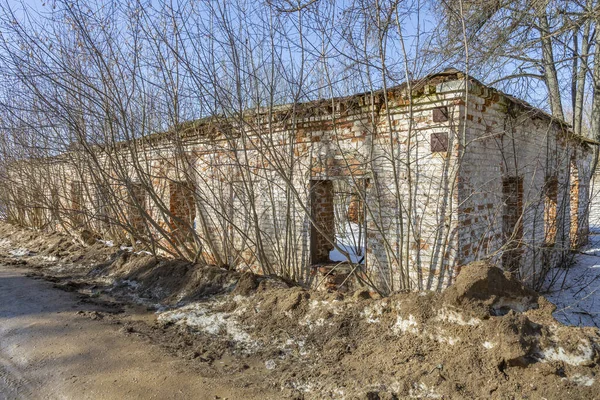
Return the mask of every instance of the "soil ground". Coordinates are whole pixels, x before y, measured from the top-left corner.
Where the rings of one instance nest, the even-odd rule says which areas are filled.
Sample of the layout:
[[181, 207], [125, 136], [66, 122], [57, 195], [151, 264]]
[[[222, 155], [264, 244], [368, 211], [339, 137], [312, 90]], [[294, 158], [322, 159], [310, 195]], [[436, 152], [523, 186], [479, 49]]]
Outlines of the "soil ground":
[[498, 269], [481, 262], [464, 268], [454, 286], [443, 293], [400, 293], [381, 299], [364, 290], [345, 295], [310, 291], [278, 279], [154, 257], [125, 248], [109, 247], [100, 242], [88, 247], [58, 234], [47, 235], [0, 224], [0, 387], [8, 398], [166, 398], [308, 398], [386, 399], [401, 398], [530, 398], [534, 399], [599, 398], [600, 333], [596, 328], [565, 327], [552, 318], [553, 305]]

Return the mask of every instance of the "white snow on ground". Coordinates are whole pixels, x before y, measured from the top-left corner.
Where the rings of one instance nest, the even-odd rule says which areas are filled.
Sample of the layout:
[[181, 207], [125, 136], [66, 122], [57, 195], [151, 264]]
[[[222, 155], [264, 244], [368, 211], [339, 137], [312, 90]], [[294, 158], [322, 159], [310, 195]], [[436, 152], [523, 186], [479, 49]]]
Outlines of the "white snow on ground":
[[213, 308], [223, 303], [213, 302], [201, 303], [199, 302], [190, 304], [174, 310], [159, 313], [158, 318], [159, 321], [175, 323], [194, 327], [212, 335], [226, 335], [236, 342], [243, 344], [248, 348], [252, 348], [258, 345], [248, 333], [243, 330], [238, 323], [235, 316], [245, 311], [245, 307], [238, 308], [235, 312], [231, 313], [223, 312], [215, 312]]
[[542, 351], [542, 354], [545, 360], [550, 361], [561, 361], [570, 365], [581, 365], [588, 364], [594, 361], [594, 352], [592, 343], [582, 340], [576, 351], [565, 350], [563, 347], [549, 348]]
[[[345, 223], [346, 231], [336, 234], [336, 245], [344, 251], [348, 253], [350, 257], [350, 262], [355, 263], [364, 263], [364, 247], [359, 241], [359, 233], [360, 229], [359, 224], [349, 222]], [[348, 261], [346, 257], [336, 248], [329, 253], [330, 260], [339, 262]], [[364, 237], [365, 233], [363, 229], [360, 236], [361, 242], [364, 242]]]
[[16, 248], [18, 249], [13, 249], [9, 251], [9, 255], [10, 254], [15, 257], [22, 257], [30, 255], [30, 251], [28, 249], [24, 248]]
[[574, 265], [570, 268], [558, 271], [553, 290], [545, 296], [558, 307], [553, 315], [557, 320], [567, 325], [600, 327], [600, 229], [595, 228], [590, 235], [590, 243], [575, 256]]

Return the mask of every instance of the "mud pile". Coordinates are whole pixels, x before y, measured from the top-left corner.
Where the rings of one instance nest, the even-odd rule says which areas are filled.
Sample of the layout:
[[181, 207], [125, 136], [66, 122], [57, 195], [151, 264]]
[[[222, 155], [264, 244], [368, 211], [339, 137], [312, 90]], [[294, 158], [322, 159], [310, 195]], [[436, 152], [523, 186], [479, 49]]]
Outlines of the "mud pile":
[[240, 274], [226, 269], [208, 265], [193, 264], [184, 260], [176, 260], [148, 255], [138, 255], [127, 252], [120, 252], [106, 262], [96, 266], [87, 274], [90, 279], [98, 278], [102, 280], [112, 282], [115, 286], [114, 290], [123, 294], [134, 294], [142, 299], [169, 305], [192, 301], [232, 291], [240, 278]]
[[[265, 386], [280, 389], [284, 398], [356, 398], [365, 399], [420, 398], [595, 398], [599, 392], [600, 335], [596, 328], [565, 327], [551, 317], [555, 307], [543, 297], [525, 287], [508, 274], [483, 262], [474, 263], [462, 269], [454, 286], [442, 293], [399, 293], [383, 299], [372, 299], [363, 291], [347, 294], [314, 292], [276, 279], [123, 251], [97, 250], [93, 256], [81, 255], [79, 247], [68, 247], [55, 235], [42, 240], [35, 234], [13, 232], [8, 236], [13, 245], [0, 248], [4, 260], [20, 260], [52, 277], [60, 260], [53, 263], [38, 263], [39, 254], [51, 251], [65, 251], [67, 261], [76, 256], [89, 261], [81, 263], [65, 262], [61, 275], [72, 273], [78, 283], [103, 283], [102, 290], [113, 295], [129, 296], [137, 301], [162, 305], [153, 325], [129, 327], [179, 354], [216, 367], [225, 360], [233, 366], [229, 372], [237, 384]], [[27, 255], [10, 255], [10, 251], [24, 247], [30, 249]], [[0, 224], [0, 238], [5, 237], [7, 228]]]
[[[443, 293], [399, 294], [379, 300], [364, 299], [360, 296], [345, 298], [314, 293], [298, 288], [282, 288], [256, 292], [248, 298], [236, 297], [227, 304], [201, 310], [202, 315], [216, 315], [224, 309], [238, 322], [236, 332], [229, 337], [243, 337], [239, 330], [249, 337], [237, 341], [242, 350], [273, 348], [272, 352], [263, 356], [270, 359], [281, 372], [280, 384], [284, 388], [310, 396], [349, 397], [359, 394], [368, 398], [421, 397], [479, 398], [504, 397], [509, 394], [535, 398], [592, 398], [597, 395], [599, 387], [597, 380], [600, 338], [596, 329], [565, 327], [552, 318], [553, 305], [498, 269], [482, 263], [475, 263], [464, 268], [452, 289]], [[190, 311], [181, 321], [207, 331], [208, 327], [189, 318], [195, 313]], [[219, 332], [227, 335], [233, 322]], [[171, 315], [167, 313], [160, 317], [167, 320]]]
[[106, 290], [132, 298], [170, 305], [184, 301], [190, 301], [233, 290], [239, 278], [239, 273], [221, 268], [191, 263], [187, 261], [153, 256], [145, 252], [134, 252], [131, 247], [98, 240], [88, 240], [87, 244], [82, 240], [58, 233], [42, 233], [0, 222], [0, 262], [10, 265], [24, 265], [39, 270], [39, 274], [74, 279], [76, 284], [91, 283]]
[[[63, 266], [72, 266], [76, 264], [81, 268], [89, 266], [94, 263], [107, 260], [117, 249], [106, 245], [106, 242], [96, 241], [91, 245], [86, 245], [82, 241], [60, 233], [43, 233], [28, 229], [16, 227], [0, 221], [0, 257], [3, 257], [2, 262], [10, 264], [18, 264], [24, 262], [23, 256], [34, 257], [32, 266], [37, 267], [46, 265], [55, 267], [57, 263]], [[67, 268], [69, 274], [73, 273], [74, 268]], [[54, 272], [59, 272], [57, 267]]]

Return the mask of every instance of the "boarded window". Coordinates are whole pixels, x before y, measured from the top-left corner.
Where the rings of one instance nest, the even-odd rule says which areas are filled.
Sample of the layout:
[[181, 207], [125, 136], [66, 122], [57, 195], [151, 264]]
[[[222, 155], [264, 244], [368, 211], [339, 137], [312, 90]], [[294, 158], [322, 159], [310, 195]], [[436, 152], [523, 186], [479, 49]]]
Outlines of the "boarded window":
[[521, 255], [521, 242], [523, 238], [523, 223], [522, 219], [523, 213], [523, 179], [520, 177], [505, 177], [502, 183], [503, 205], [503, 233], [506, 249], [503, 254], [502, 259], [504, 268], [509, 271], [515, 272], [519, 270]]
[[448, 133], [443, 132], [441, 133], [432, 133], [430, 137], [431, 149], [432, 152], [448, 152]]
[[170, 201], [171, 227], [173, 239], [181, 242], [193, 240], [194, 221], [196, 217], [196, 209], [195, 204], [194, 189], [191, 183], [183, 181], [169, 182], [170, 196]]
[[449, 120], [448, 108], [445, 106], [441, 107], [438, 107], [433, 109], [433, 122], [445, 122]]
[[558, 184], [558, 180], [556, 176], [546, 177], [546, 180], [544, 190], [544, 214], [545, 242], [547, 246], [555, 245], [557, 228], [557, 206]]
[[311, 239], [310, 243], [311, 253], [311, 260], [312, 264], [325, 263], [329, 261], [329, 253], [334, 247], [331, 242], [335, 235], [335, 226], [333, 188], [333, 182], [326, 180], [315, 180], [310, 183], [311, 216], [314, 222], [311, 226]]

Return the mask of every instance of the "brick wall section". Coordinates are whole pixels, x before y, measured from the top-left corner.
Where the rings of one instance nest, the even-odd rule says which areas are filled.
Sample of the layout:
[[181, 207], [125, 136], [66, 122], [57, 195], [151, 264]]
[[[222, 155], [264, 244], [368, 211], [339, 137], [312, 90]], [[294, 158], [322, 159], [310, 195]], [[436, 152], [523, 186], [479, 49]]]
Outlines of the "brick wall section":
[[[561, 128], [489, 88], [472, 81], [467, 84], [458, 76], [434, 76], [415, 88], [410, 101], [404, 87], [388, 91], [388, 103], [383, 105], [381, 93], [354, 96], [330, 102], [316, 102], [273, 110], [255, 111], [238, 120], [199, 123], [177, 143], [160, 134], [143, 139], [138, 149], [143, 151], [141, 176], [156, 194], [146, 206], [157, 225], [169, 231], [177, 220], [164, 215], [158, 203], [196, 229], [205, 259], [260, 270], [266, 267], [310, 284], [311, 244], [321, 261], [332, 247], [312, 229], [307, 213], [319, 214], [317, 203], [327, 209], [328, 193], [312, 198], [310, 181], [345, 180], [355, 185], [361, 178], [370, 180], [365, 194], [367, 238], [364, 273], [385, 292], [401, 289], [443, 289], [452, 283], [462, 264], [489, 256], [501, 265], [504, 205], [502, 195], [502, 178], [508, 176], [523, 177], [523, 242], [519, 273], [526, 280], [538, 276], [543, 260], [545, 237], [543, 187], [546, 176], [555, 175], [560, 189], [569, 185], [568, 161], [574, 154], [580, 171], [589, 170], [590, 151], [586, 146], [567, 138]], [[568, 250], [570, 218], [558, 213], [552, 263], [559, 259], [560, 252]], [[68, 158], [56, 163], [57, 177], [75, 177]], [[67, 198], [69, 178], [54, 182], [62, 198]], [[171, 183], [192, 181], [195, 197]], [[132, 170], [113, 174], [118, 182], [141, 174]], [[569, 200], [569, 193], [559, 189], [557, 201], [559, 211]], [[121, 158], [132, 159], [126, 145], [119, 150]], [[580, 201], [589, 187], [582, 179], [579, 192]], [[585, 200], [577, 205], [585, 226]], [[110, 162], [106, 160], [106, 172], [111, 170]], [[289, 180], [295, 190], [286, 188]], [[407, 113], [412, 102], [412, 117]], [[154, 227], [148, 234], [158, 234]]]
[[[535, 283], [549, 267], [560, 264], [570, 250], [570, 183], [569, 164], [571, 157], [575, 156], [578, 163], [588, 169], [591, 161], [591, 148], [584, 143], [569, 139], [558, 125], [545, 118], [533, 118], [534, 111], [526, 112], [515, 107], [513, 103], [497, 93], [479, 85], [471, 88], [466, 107], [467, 114], [466, 145], [459, 178], [459, 243], [463, 244], [460, 249], [458, 263], [462, 265], [474, 260], [489, 257], [502, 267], [503, 244], [502, 221], [506, 214], [506, 207], [501, 196], [503, 177], [520, 177], [523, 182], [523, 202], [521, 253], [519, 265], [516, 274], [525, 281]], [[554, 246], [546, 247], [546, 217], [544, 188], [548, 176], [555, 177], [557, 184], [556, 206], [557, 212], [553, 221], [555, 229]], [[577, 207], [582, 220], [588, 219], [584, 208]], [[579, 178], [582, 183], [587, 180], [583, 173]], [[587, 200], [579, 194], [578, 198], [587, 204]]]

